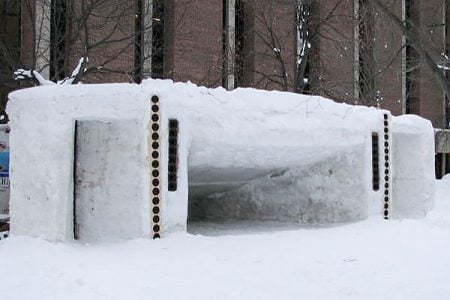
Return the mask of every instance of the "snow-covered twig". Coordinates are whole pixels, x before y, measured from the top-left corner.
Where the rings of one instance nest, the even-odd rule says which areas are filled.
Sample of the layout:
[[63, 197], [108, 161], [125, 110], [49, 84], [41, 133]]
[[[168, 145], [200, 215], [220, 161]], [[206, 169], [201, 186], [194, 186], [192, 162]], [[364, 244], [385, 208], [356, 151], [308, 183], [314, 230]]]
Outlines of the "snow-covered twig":
[[437, 63], [437, 67], [442, 70], [446, 70], [444, 71], [450, 70], [450, 67], [446, 66], [449, 64], [450, 64], [450, 60], [449, 56], [445, 53], [440, 54], [442, 55], [442, 57], [446, 60]]
[[444, 70], [450, 70], [450, 67], [439, 64], [437, 64], [438, 68]]
[[31, 70], [19, 69], [14, 72], [14, 79], [20, 81], [26, 81], [30, 80], [34, 82], [36, 86], [37, 85], [54, 85], [55, 83], [49, 80], [47, 80], [38, 72], [34, 70]]
[[88, 57], [84, 57], [80, 58], [78, 63], [76, 67], [72, 73], [71, 76], [64, 79], [60, 81], [58, 81], [58, 84], [77, 84], [86, 70], [86, 68], [85, 67], [88, 62]]
[[446, 70], [444, 71], [450, 70], [450, 67], [446, 66], [449, 64], [450, 64], [450, 60], [449, 56], [444, 53], [442, 53], [442, 57], [446, 60], [437, 63], [437, 67], [442, 70]]
[[20, 81], [26, 81], [31, 80], [34, 84], [38, 86], [45, 85], [52, 85], [59, 84], [57, 85], [77, 84], [86, 70], [85, 66], [88, 62], [88, 57], [81, 57], [76, 67], [72, 73], [70, 77], [67, 77], [61, 80], [56, 83], [50, 80], [45, 79], [40, 73], [34, 70], [30, 70], [20, 69], [14, 71], [14, 79]]

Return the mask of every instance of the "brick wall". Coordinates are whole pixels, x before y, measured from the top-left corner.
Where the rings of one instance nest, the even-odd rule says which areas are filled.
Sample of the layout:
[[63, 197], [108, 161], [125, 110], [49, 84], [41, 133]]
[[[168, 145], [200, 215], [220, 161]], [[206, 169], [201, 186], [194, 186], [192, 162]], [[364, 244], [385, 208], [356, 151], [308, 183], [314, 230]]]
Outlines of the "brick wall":
[[313, 13], [315, 13], [314, 36], [313, 48], [315, 46], [316, 59], [312, 61], [313, 72], [315, 79], [315, 86], [313, 86], [313, 90], [322, 95], [329, 97], [338, 101], [354, 103], [354, 90], [353, 92], [354, 81], [353, 68], [354, 38], [353, 34], [354, 30], [353, 0], [329, 0], [327, 1], [316, 1], [313, 5]]
[[34, 22], [35, 8], [35, 0], [30, 0], [28, 1], [22, 1], [21, 14], [21, 52], [20, 54], [24, 69], [25, 68], [34, 68], [35, 66], [34, 54], [35, 36], [34, 30], [35, 30]]
[[214, 87], [222, 85], [222, 58], [223, 36], [222, 7], [222, 0], [197, 0], [193, 1], [189, 0], [175, 1], [166, 1], [165, 36], [165, 64], [164, 68], [165, 78], [170, 78], [176, 81], [191, 81], [198, 84]]
[[293, 90], [294, 73], [295, 65], [295, 8], [292, 1], [258, 0], [260, 1], [245, 1], [246, 16], [244, 21], [246, 25], [245, 27], [244, 52], [249, 63], [245, 65], [244, 80], [244, 86], [247, 86], [271, 90]]
[[[104, 82], [128, 82], [133, 80], [135, 47], [135, 17], [137, 10], [135, 1], [126, 1], [112, 0], [110, 1], [100, 1], [98, 5], [86, 8], [83, 13], [80, 2], [73, 2], [73, 15], [78, 18], [86, 16], [88, 25], [87, 38], [84, 29], [78, 30], [79, 23], [75, 21], [70, 25], [70, 38], [73, 42], [69, 44], [69, 62], [67, 65], [67, 72], [71, 72], [78, 62], [79, 58], [83, 56], [84, 50], [84, 45], [88, 45], [88, 55], [89, 59], [88, 70], [90, 67], [92, 71], [82, 81], [99, 83]], [[99, 70], [92, 70], [96, 68]]]
[[[442, 60], [441, 55], [444, 51], [445, 47], [444, 40], [444, 27], [439, 25], [443, 23], [443, 1], [437, 0], [429, 0], [427, 1], [418, 1], [420, 16], [420, 28], [422, 44], [433, 58], [437, 61]], [[424, 117], [431, 120], [434, 127], [443, 127], [443, 117], [444, 113], [443, 100], [443, 92], [434, 76], [426, 65], [422, 64], [420, 68], [420, 93], [419, 97], [420, 101], [420, 109], [419, 113]]]
[[[389, 110], [395, 115], [400, 115], [402, 111], [403, 94], [402, 93], [402, 55], [404, 55], [404, 51], [402, 48], [402, 36], [400, 30], [396, 28], [392, 21], [388, 19], [384, 15], [379, 9], [376, 9], [375, 25], [375, 59], [377, 63], [377, 68], [376, 72], [379, 72], [376, 79], [376, 84], [382, 98], [381, 107]], [[385, 4], [394, 11], [399, 18], [402, 18], [402, 1], [390, 0], [384, 0]]]
[[[136, 7], [133, 1], [124, 2], [117, 0], [111, 1], [92, 1], [95, 5], [87, 7], [83, 13], [80, 1], [69, 2], [72, 6], [68, 7], [68, 17], [73, 21], [68, 24], [67, 30], [65, 72], [69, 76], [84, 53], [85, 37], [88, 36], [87, 40], [89, 61], [88, 68], [92, 68], [89, 74], [83, 78], [84, 82], [92, 83], [107, 82], [127, 82], [132, 80], [134, 68], [134, 52], [135, 42], [134, 35]], [[22, 24], [21, 41], [22, 45], [21, 52], [21, 58], [24, 68], [35, 68], [36, 64], [35, 53], [35, 39], [39, 32], [35, 25], [36, 0], [22, 1], [21, 20]], [[79, 20], [87, 16], [88, 31], [84, 30]], [[51, 43], [47, 39], [46, 43]]]

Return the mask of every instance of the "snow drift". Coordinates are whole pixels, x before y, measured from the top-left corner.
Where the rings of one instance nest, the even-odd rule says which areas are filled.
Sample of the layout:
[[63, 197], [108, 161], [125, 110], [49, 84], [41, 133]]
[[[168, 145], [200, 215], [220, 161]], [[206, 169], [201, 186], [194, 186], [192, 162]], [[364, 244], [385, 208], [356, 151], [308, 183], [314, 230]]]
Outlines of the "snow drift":
[[[209, 89], [188, 83], [176, 83], [166, 80], [147, 80], [141, 85], [119, 84], [63, 86], [47, 86], [22, 90], [10, 94], [8, 107], [11, 131], [10, 143], [13, 150], [11, 160], [11, 229], [13, 234], [42, 236], [49, 240], [69, 240], [75, 237], [84, 240], [117, 239], [151, 235], [157, 237], [174, 231], [186, 230], [187, 220], [265, 220], [291, 222], [333, 223], [360, 220], [372, 215], [403, 218], [424, 216], [433, 205], [434, 185], [433, 129], [430, 122], [415, 116], [392, 117], [388, 111], [336, 103], [325, 98], [287, 93], [240, 89], [228, 92], [221, 88]], [[176, 119], [177, 128], [168, 126]], [[89, 139], [77, 129], [82, 127]]]

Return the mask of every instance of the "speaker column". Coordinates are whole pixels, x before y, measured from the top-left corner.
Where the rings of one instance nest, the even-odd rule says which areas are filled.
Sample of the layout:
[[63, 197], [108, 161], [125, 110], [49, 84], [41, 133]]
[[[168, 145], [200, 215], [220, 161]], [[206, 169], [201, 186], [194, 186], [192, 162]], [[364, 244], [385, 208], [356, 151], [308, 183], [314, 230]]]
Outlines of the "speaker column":
[[390, 165], [391, 159], [390, 143], [389, 120], [389, 115], [384, 113], [384, 124], [383, 129], [384, 135], [383, 139], [384, 143], [383, 142], [384, 156], [384, 169], [383, 192], [384, 190], [383, 199], [383, 213], [384, 219], [389, 219], [390, 213], [390, 202], [392, 196], [391, 193], [390, 183], [391, 169], [391, 163]]
[[151, 99], [151, 137], [149, 140], [149, 147], [151, 166], [151, 174], [150, 178], [151, 182], [151, 205], [152, 227], [152, 235], [153, 239], [160, 238], [161, 225], [160, 206], [161, 201], [160, 160], [161, 155], [160, 136], [160, 112], [159, 97], [155, 95]]

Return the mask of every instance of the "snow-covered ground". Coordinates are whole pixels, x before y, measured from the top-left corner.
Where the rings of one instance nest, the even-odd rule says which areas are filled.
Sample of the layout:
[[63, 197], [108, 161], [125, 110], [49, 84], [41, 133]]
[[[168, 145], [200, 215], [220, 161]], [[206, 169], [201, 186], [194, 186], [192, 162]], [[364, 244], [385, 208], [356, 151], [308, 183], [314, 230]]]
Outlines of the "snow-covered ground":
[[257, 224], [251, 229], [239, 229], [239, 224], [212, 225], [210, 232], [205, 225], [195, 225], [196, 230], [210, 236], [179, 233], [157, 241], [141, 239], [125, 242], [89, 245], [77, 243], [68, 244], [50, 243], [40, 239], [13, 237], [0, 241], [0, 299], [353, 299], [450, 299], [450, 176], [439, 182], [435, 210], [424, 219], [414, 220], [393, 220], [385, 221], [380, 218], [373, 218], [356, 223], [324, 228], [302, 228], [278, 226]]

